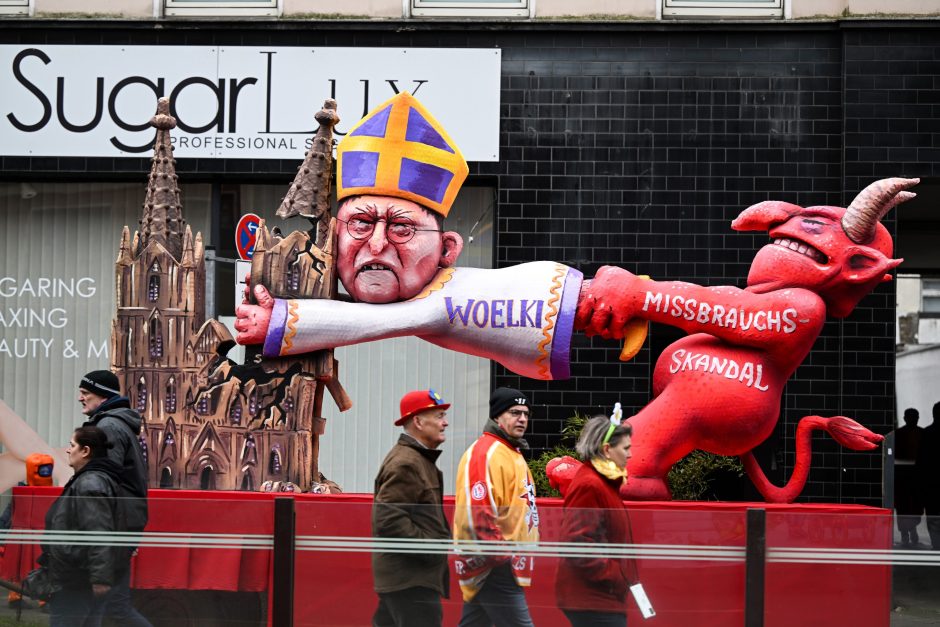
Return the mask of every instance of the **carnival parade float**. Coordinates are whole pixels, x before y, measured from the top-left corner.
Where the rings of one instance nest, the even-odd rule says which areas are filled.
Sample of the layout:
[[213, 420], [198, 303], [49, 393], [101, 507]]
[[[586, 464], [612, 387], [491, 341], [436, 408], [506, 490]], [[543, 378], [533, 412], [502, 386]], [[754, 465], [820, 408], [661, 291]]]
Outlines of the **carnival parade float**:
[[[307, 228], [286, 234], [260, 226], [244, 303], [238, 307], [235, 339], [223, 325], [206, 317], [204, 240], [185, 223], [170, 136], [175, 123], [165, 99], [152, 120], [156, 136], [139, 229], [121, 234], [115, 266], [117, 305], [111, 336], [111, 367], [145, 423], [139, 438], [148, 460], [152, 516], [135, 565], [134, 586], [139, 590], [211, 590], [262, 595], [271, 622], [284, 598], [270, 581], [280, 559], [271, 548], [283, 532], [274, 514], [276, 497], [291, 498], [291, 568], [298, 593], [287, 596], [295, 624], [365, 625], [374, 606], [369, 567], [369, 495], [342, 494], [326, 480], [318, 461], [319, 439], [329, 436], [322, 410], [326, 391], [342, 411], [352, 406], [341, 382], [333, 348], [412, 335], [442, 347], [491, 359], [523, 377], [551, 381], [567, 378], [574, 332], [625, 342], [635, 354], [650, 322], [674, 326], [689, 334], [664, 350], [653, 372], [654, 398], [631, 417], [634, 453], [622, 494], [630, 503], [635, 545], [622, 549], [640, 561], [645, 586], [663, 625], [739, 625], [746, 611], [747, 558], [762, 545], [767, 582], [760, 594], [770, 624], [888, 625], [891, 570], [881, 554], [891, 547], [891, 511], [854, 505], [794, 505], [810, 471], [810, 433], [819, 429], [853, 450], [876, 450], [882, 438], [848, 416], [808, 416], [798, 423], [796, 469], [784, 489], [770, 485], [751, 453], [776, 427], [784, 385], [811, 349], [827, 317], [843, 318], [897, 267], [891, 236], [879, 220], [894, 206], [912, 197], [916, 179], [888, 179], [871, 183], [847, 208], [766, 201], [745, 209], [731, 225], [737, 231], [767, 231], [772, 241], [756, 253], [745, 288], [704, 286], [644, 277], [622, 268], [604, 267], [593, 278], [559, 262], [543, 261], [495, 270], [454, 267], [464, 241], [441, 226], [469, 170], [451, 137], [416, 98], [404, 92], [374, 109], [352, 128], [336, 149], [337, 214], [330, 207], [337, 104], [328, 100], [316, 115], [319, 128], [277, 215], [307, 222]], [[673, 502], [664, 479], [673, 463], [695, 449], [739, 457], [768, 504]], [[17, 510], [2, 565], [2, 577], [14, 580], [31, 567], [37, 548], [27, 530], [41, 528], [51, 489], [17, 488]], [[541, 566], [528, 600], [536, 624], [557, 624], [561, 617], [552, 600], [560, 501], [542, 498]], [[395, 259], [366, 244], [378, 229], [403, 252]], [[561, 487], [579, 462], [566, 459], [551, 466], [550, 479]], [[756, 546], [747, 510], [763, 509], [765, 542]], [[227, 358], [235, 340], [248, 347], [245, 364]], [[325, 603], [306, 602], [302, 591], [310, 580]], [[878, 556], [857, 564], [849, 556], [859, 548]], [[445, 603], [445, 622], [457, 615], [459, 602]], [[806, 552], [830, 555], [822, 564], [802, 557]], [[337, 282], [342, 282], [351, 298], [338, 297]], [[211, 538], [243, 538], [213, 546]]]

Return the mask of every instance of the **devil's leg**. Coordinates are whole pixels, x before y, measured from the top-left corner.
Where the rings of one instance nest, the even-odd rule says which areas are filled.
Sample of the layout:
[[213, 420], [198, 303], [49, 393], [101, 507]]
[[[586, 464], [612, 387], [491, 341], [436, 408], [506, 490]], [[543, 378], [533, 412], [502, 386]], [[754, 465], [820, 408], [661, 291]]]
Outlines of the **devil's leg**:
[[620, 493], [625, 499], [640, 500], [671, 500], [671, 495], [666, 480], [669, 471], [674, 463], [695, 448], [693, 440], [693, 422], [683, 408], [678, 405], [678, 398], [672, 398], [666, 391], [629, 420], [633, 430], [631, 451], [632, 456], [628, 463], [628, 478]]

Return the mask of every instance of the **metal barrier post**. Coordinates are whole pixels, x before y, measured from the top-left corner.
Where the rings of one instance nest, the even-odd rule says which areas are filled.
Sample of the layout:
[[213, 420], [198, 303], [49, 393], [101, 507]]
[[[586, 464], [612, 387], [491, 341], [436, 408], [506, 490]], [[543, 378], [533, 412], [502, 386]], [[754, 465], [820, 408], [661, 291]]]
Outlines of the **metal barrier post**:
[[766, 547], [766, 509], [749, 508], [746, 512], [746, 517], [745, 604], [744, 608], [745, 618], [745, 627], [763, 627], [764, 623]]
[[295, 548], [295, 514], [294, 499], [290, 497], [275, 497], [274, 502], [274, 526], [272, 594], [272, 623], [274, 627], [292, 627], [293, 621], [294, 596]]

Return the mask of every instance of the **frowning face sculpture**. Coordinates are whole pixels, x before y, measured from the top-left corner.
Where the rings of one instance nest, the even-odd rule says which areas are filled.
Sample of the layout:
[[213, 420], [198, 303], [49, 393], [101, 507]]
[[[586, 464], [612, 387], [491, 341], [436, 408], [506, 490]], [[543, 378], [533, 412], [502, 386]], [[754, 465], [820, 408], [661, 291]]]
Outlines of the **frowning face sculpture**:
[[349, 198], [338, 211], [338, 253], [337, 266], [340, 279], [350, 296], [357, 301], [380, 304], [410, 299], [419, 293], [442, 267], [449, 267], [455, 263], [463, 244], [461, 236], [455, 232], [442, 232], [439, 221], [430, 211], [411, 201], [387, 196], [360, 196]]

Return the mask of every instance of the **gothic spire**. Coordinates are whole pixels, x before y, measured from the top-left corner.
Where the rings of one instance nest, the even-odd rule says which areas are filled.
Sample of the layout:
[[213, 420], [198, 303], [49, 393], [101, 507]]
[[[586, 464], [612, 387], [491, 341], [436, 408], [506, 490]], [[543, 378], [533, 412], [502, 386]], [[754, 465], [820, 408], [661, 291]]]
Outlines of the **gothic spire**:
[[169, 130], [176, 126], [176, 119], [170, 115], [168, 98], [159, 98], [156, 115], [150, 121], [150, 125], [156, 128], [156, 134], [147, 191], [143, 206], [143, 215], [140, 222], [141, 232], [137, 254], [152, 241], [159, 241], [175, 258], [180, 261], [183, 245], [183, 224], [179, 190]]
[[122, 266], [129, 266], [133, 264], [133, 259], [130, 248], [131, 245], [129, 228], [126, 226], [123, 228], [118, 256], [116, 260], [116, 264]]
[[184, 231], [182, 256], [180, 260], [181, 263], [181, 267], [192, 267], [195, 265], [194, 252], [194, 242], [192, 232], [190, 226], [187, 224]]
[[197, 262], [205, 258], [205, 249], [203, 239], [201, 232], [197, 232], [194, 241], [194, 258]]
[[277, 216], [283, 219], [299, 215], [318, 220], [322, 214], [329, 211], [330, 181], [333, 157], [333, 128], [339, 121], [336, 101], [328, 98], [320, 111], [315, 114], [315, 119], [320, 125], [317, 131], [294, 180], [277, 211]]

